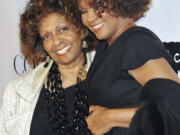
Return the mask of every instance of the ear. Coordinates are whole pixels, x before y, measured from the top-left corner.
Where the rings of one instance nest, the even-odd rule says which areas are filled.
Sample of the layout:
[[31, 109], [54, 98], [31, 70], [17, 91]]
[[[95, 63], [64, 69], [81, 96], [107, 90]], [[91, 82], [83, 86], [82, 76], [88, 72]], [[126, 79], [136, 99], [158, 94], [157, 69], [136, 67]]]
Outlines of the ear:
[[82, 40], [88, 35], [88, 31], [87, 28], [85, 28], [81, 30], [80, 33], [81, 40]]

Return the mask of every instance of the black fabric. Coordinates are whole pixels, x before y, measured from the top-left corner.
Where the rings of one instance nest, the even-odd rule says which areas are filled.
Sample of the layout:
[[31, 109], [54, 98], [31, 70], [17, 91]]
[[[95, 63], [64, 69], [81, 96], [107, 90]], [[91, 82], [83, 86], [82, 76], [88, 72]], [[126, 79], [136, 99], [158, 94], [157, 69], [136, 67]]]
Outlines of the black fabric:
[[[36, 107], [35, 108], [35, 109], [33, 117], [31, 124], [30, 135], [56, 135], [56, 134], [53, 130], [52, 125], [51, 125], [49, 120], [49, 116], [46, 103], [46, 95], [44, 90], [41, 91]], [[73, 104], [74, 102], [73, 95], [75, 88], [75, 86], [72, 86], [65, 89], [65, 101], [66, 107], [68, 114], [68, 120], [71, 126], [73, 119]]]
[[[139, 106], [146, 105], [146, 101], [140, 100], [140, 95], [142, 92], [142, 87], [133, 77], [128, 74], [128, 70], [137, 68], [141, 66], [149, 60], [158, 58], [163, 57], [167, 60], [170, 64], [173, 63], [172, 57], [168, 54], [162, 43], [156, 35], [149, 30], [145, 28], [141, 27], [133, 27], [124, 32], [121, 36], [119, 36], [115, 42], [108, 48], [106, 41], [102, 41], [97, 47], [96, 54], [93, 62], [88, 73], [87, 80], [87, 92], [91, 99], [91, 103], [95, 105], [101, 105], [110, 108], [119, 108], [124, 107]], [[123, 128], [114, 128], [106, 135], [129, 135], [129, 129]]]
[[180, 104], [179, 106], [180, 99], [179, 101], [180, 93], [180, 84], [177, 83], [171, 80], [165, 79], [155, 79], [151, 80], [144, 86], [143, 91], [141, 95], [141, 100], [147, 100], [148, 104], [143, 108], [137, 111], [134, 118], [133, 117], [132, 123], [130, 129], [132, 135], [179, 135], [180, 133]]
[[167, 52], [163, 44], [157, 36], [148, 30], [141, 27], [141, 28], [134, 30], [135, 29], [131, 29], [131, 33], [129, 30], [129, 35], [128, 33], [127, 37], [121, 46], [120, 64], [121, 68], [126, 70], [135, 69], [141, 66], [146, 62], [151, 59], [157, 59], [155, 58], [165, 57], [171, 65], [172, 63], [173, 65], [173, 60], [172, 58]]

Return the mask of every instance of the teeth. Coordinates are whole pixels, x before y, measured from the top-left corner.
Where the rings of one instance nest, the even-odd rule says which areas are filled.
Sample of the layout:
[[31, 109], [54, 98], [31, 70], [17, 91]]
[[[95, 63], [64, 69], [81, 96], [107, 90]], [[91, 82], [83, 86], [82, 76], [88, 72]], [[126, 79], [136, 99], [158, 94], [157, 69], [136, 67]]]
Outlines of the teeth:
[[101, 27], [104, 23], [101, 23], [97, 25], [92, 28], [97, 29]]
[[56, 52], [57, 53], [61, 55], [65, 53], [66, 53], [66, 52], [71, 46], [72, 45], [67, 45], [66, 47]]

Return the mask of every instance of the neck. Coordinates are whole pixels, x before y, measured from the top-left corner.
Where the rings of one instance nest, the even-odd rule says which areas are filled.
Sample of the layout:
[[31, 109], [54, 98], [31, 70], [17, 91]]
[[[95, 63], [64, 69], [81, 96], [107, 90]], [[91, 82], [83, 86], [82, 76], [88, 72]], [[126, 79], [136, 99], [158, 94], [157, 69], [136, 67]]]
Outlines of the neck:
[[62, 85], [65, 88], [71, 86], [77, 83], [77, 79], [78, 73], [82, 66], [85, 60], [84, 57], [83, 52], [77, 60], [72, 63], [68, 65], [60, 65], [59, 63], [58, 68], [61, 75]]
[[117, 31], [111, 38], [107, 40], [108, 42], [108, 46], [111, 46], [114, 41], [124, 32], [128, 29], [135, 26], [135, 24], [132, 19], [126, 18], [125, 17], [122, 22], [122, 19], [123, 18], [119, 19], [119, 27]]

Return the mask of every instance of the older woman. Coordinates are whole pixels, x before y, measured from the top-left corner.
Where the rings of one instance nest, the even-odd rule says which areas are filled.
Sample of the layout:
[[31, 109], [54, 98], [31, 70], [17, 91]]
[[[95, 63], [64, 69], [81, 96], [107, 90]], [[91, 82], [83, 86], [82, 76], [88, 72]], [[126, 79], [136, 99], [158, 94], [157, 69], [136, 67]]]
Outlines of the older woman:
[[85, 118], [88, 114], [88, 98], [84, 90], [83, 84], [86, 77], [87, 70], [91, 62], [90, 58], [90, 54], [85, 51], [82, 47], [84, 40], [87, 35], [87, 31], [80, 22], [80, 20], [77, 15], [77, 11], [71, 12], [66, 6], [62, 6], [63, 0], [60, 4], [58, 0], [30, 0], [27, 4], [24, 12], [21, 16], [20, 25], [20, 31], [21, 41], [24, 48], [28, 48], [31, 56], [35, 54], [39, 61], [43, 61], [46, 57], [45, 61], [40, 63], [36, 68], [25, 73], [10, 83], [5, 91], [4, 99], [0, 115], [0, 135], [75, 135], [84, 135], [90, 133], [87, 127], [86, 128]]
[[[149, 7], [151, 0], [76, 0], [78, 3], [78, 7], [81, 13], [82, 23], [92, 31], [101, 42], [96, 49], [96, 55], [87, 76], [87, 92], [96, 106], [91, 106], [90, 109], [91, 114], [88, 116], [87, 121], [88, 126], [92, 133], [96, 135], [101, 135], [107, 133], [107, 135], [126, 135], [130, 134], [129, 131], [134, 135], [151, 135], [170, 134], [176, 135], [180, 133], [180, 110], [178, 105], [180, 92], [180, 87], [179, 83], [180, 81], [170, 65], [173, 61], [163, 46], [161, 41], [153, 32], [146, 28], [138, 26], [136, 26], [135, 21], [142, 17]], [[133, 130], [129, 130], [130, 125]]]

